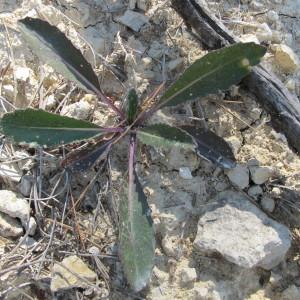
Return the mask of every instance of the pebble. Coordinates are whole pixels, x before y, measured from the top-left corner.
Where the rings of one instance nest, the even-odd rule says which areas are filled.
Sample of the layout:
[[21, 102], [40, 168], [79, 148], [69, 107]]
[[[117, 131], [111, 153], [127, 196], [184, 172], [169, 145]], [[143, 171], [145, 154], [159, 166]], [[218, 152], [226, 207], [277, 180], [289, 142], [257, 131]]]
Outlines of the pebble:
[[230, 170], [226, 171], [226, 174], [233, 185], [238, 187], [238, 188], [242, 189], [246, 188], [249, 184], [249, 171], [247, 167], [246, 166], [238, 165], [235, 168]]
[[27, 222], [29, 221], [30, 213], [30, 207], [29, 203], [25, 199], [17, 198], [16, 194], [11, 191], [5, 190], [0, 190], [0, 212], [2, 212], [14, 218], [19, 218], [24, 226], [26, 226]]
[[138, 32], [144, 24], [148, 23], [149, 20], [148, 19], [145, 15], [129, 10], [127, 10], [123, 16], [117, 18], [116, 20], [126, 26], [132, 29], [133, 31]]
[[262, 197], [261, 201], [261, 205], [264, 210], [270, 213], [272, 213], [274, 211], [275, 207], [275, 201], [271, 198], [267, 196], [263, 196], [265, 197]]
[[225, 259], [242, 267], [246, 268], [261, 267], [267, 270], [271, 269], [280, 263], [284, 258], [291, 245], [291, 236], [288, 228], [270, 218], [263, 212], [248, 200], [243, 194], [231, 191], [221, 192], [213, 201], [212, 208], [199, 218], [197, 237], [194, 242], [196, 249], [203, 253], [220, 253]]
[[2, 86], [2, 91], [3, 95], [7, 97], [8, 98], [13, 98], [14, 94], [14, 86], [10, 84], [7, 84]]
[[73, 103], [64, 107], [61, 112], [61, 115], [63, 115], [79, 119], [84, 120], [88, 119], [89, 115], [90, 116], [92, 109], [92, 108], [91, 104], [86, 101], [82, 100], [78, 101], [80, 102]]
[[[52, 292], [56, 292], [60, 290], [68, 289], [76, 287], [84, 288], [87, 287], [87, 283], [81, 279], [79, 277], [81, 277], [92, 283], [96, 280], [97, 276], [95, 272], [90, 269], [79, 257], [74, 255], [64, 258], [61, 264], [64, 266], [58, 265], [60, 264], [55, 263], [52, 269], [52, 274], [53, 274], [50, 287]], [[71, 273], [75, 273], [78, 277]], [[71, 272], [67, 271], [68, 268]], [[66, 268], [62, 267], [65, 266]]]
[[258, 185], [253, 185], [255, 186], [251, 186], [248, 190], [248, 192], [247, 192], [250, 197], [256, 198], [261, 195], [263, 194], [263, 189]]
[[14, 73], [17, 80], [19, 80], [25, 82], [30, 78], [30, 74], [32, 73], [32, 70], [26, 67], [17, 67]]
[[179, 276], [182, 286], [190, 285], [190, 284], [195, 282], [197, 278], [197, 273], [195, 268], [191, 268], [187, 267], [180, 270]]
[[57, 103], [55, 98], [53, 94], [51, 95], [50, 95], [46, 98], [45, 103], [45, 108], [49, 110], [55, 107], [56, 107]]
[[291, 48], [286, 45], [282, 44], [275, 46], [275, 51], [274, 56], [275, 62], [284, 72], [288, 73], [292, 73], [299, 69], [300, 66], [298, 57], [297, 56]]
[[273, 169], [267, 166], [260, 166], [256, 167], [250, 167], [250, 170], [251, 178], [255, 184], [262, 184], [268, 181], [272, 175], [273, 175], [274, 171]]
[[27, 228], [28, 228], [27, 231], [28, 229], [28, 234], [31, 236], [35, 235], [37, 227], [37, 225], [36, 220], [32, 217], [30, 217], [29, 222]]
[[11, 217], [5, 214], [0, 212], [0, 235], [3, 237], [8, 238], [13, 237], [13, 238], [21, 236], [23, 233], [23, 229], [20, 223], [17, 219]]
[[31, 192], [31, 189], [33, 182], [34, 179], [32, 175], [27, 175], [22, 176], [20, 184], [18, 185], [18, 189], [21, 194], [25, 197], [29, 197]]
[[271, 41], [272, 39], [272, 31], [268, 25], [267, 23], [262, 23], [255, 33], [258, 40], [261, 42]]
[[193, 179], [193, 177], [189, 168], [187, 167], [180, 167], [179, 170], [179, 176], [184, 179]]

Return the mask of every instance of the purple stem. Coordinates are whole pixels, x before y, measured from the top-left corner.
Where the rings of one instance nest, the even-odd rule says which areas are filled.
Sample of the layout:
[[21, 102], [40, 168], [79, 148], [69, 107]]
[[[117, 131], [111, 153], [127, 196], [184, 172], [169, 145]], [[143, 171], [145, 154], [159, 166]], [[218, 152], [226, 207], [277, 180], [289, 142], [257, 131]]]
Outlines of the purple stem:
[[114, 111], [120, 116], [123, 121], [125, 118], [125, 114], [111, 102], [111, 100], [104, 95], [100, 90], [96, 90], [98, 91], [95, 91], [97, 96], [105, 103]]
[[136, 159], [135, 153], [136, 151], [136, 133], [131, 133], [130, 138], [129, 150], [128, 169], [129, 178], [128, 191], [128, 198], [130, 202], [130, 200], [132, 196], [132, 188], [134, 181], [134, 171]]

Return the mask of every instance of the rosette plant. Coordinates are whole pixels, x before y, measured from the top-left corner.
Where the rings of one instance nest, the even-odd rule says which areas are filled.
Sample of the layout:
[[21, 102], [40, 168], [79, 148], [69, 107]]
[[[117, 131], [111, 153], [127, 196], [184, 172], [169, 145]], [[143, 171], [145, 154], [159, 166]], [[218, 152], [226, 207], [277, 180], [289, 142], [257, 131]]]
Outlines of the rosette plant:
[[118, 107], [107, 97], [102, 92], [97, 76], [82, 54], [60, 30], [45, 21], [26, 17], [18, 22], [21, 33], [31, 49], [42, 61], [48, 64], [68, 79], [76, 83], [80, 88], [93, 93], [116, 114], [117, 126], [109, 128], [104, 128], [92, 123], [43, 111], [29, 108], [4, 114], [1, 120], [1, 128], [4, 135], [15, 143], [33, 143], [46, 147], [56, 147], [62, 144], [68, 144], [90, 139], [96, 140], [90, 150], [81, 155], [76, 151], [69, 153], [62, 165], [70, 172], [85, 171], [100, 159], [105, 159], [113, 146], [125, 136], [129, 136], [127, 182], [120, 191], [119, 216], [119, 255], [128, 283], [135, 292], [139, 291], [147, 285], [150, 277], [154, 262], [155, 238], [149, 206], [135, 169], [137, 142], [161, 148], [181, 147], [185, 149], [192, 149], [199, 155], [211, 161], [222, 168], [233, 168], [235, 164], [234, 156], [228, 144], [220, 137], [208, 129], [198, 130], [191, 126], [175, 127], [165, 124], [147, 125], [147, 119], [161, 108], [174, 106], [195, 100], [218, 91], [228, 89], [231, 85], [236, 84], [251, 71], [251, 66], [257, 65], [267, 49], [259, 45], [252, 43], [240, 43], [211, 52], [196, 61], [160, 96], [156, 93], [142, 101], [138, 101], [137, 93], [133, 90], [129, 91], [125, 104], [122, 108]]

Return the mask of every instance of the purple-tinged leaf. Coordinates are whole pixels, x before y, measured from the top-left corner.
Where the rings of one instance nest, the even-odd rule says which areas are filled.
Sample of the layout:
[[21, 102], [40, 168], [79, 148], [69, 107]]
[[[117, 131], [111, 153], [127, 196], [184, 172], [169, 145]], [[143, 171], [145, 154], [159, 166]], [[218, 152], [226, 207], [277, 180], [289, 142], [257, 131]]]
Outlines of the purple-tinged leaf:
[[128, 184], [125, 183], [121, 192], [121, 198], [119, 208], [120, 221], [119, 228], [119, 253], [121, 261], [127, 280], [134, 291], [137, 292], [143, 289], [147, 284], [151, 276], [152, 270], [154, 263], [155, 238], [151, 216], [151, 212], [147, 202], [147, 199], [134, 169], [136, 138], [133, 133], [131, 137], [129, 155], [129, 164], [128, 168], [129, 178]]
[[189, 134], [193, 139], [196, 146], [196, 153], [203, 158], [208, 160], [225, 169], [233, 169], [236, 165], [236, 161], [233, 152], [231, 148], [225, 140], [217, 135], [213, 132], [207, 129], [196, 129], [191, 126], [184, 126], [180, 127]]
[[72, 172], [84, 172], [91, 168], [95, 163], [106, 159], [109, 152], [112, 144], [112, 140], [108, 140], [110, 141], [105, 141], [100, 144], [100, 143], [92, 145], [89, 145], [83, 149], [73, 151], [67, 155], [67, 157], [61, 162], [61, 166]]

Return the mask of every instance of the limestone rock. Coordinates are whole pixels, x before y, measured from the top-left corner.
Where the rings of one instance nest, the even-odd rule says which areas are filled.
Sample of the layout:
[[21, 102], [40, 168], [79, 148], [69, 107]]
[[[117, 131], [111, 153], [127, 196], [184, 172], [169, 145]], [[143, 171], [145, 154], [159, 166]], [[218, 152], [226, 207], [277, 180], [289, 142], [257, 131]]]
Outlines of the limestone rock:
[[27, 222], [29, 221], [30, 213], [30, 207], [29, 203], [25, 199], [17, 198], [16, 194], [11, 191], [5, 190], [0, 190], [0, 212], [2, 212], [14, 218], [19, 218], [24, 226], [26, 226]]
[[195, 268], [191, 268], [188, 267], [181, 269], [179, 275], [181, 283], [181, 285], [185, 286], [190, 284], [196, 281], [197, 277], [196, 269]]
[[88, 119], [92, 110], [92, 107], [87, 101], [81, 100], [80, 101], [69, 105], [64, 107], [61, 112], [61, 114], [67, 116], [79, 119], [84, 120]]
[[210, 253], [218, 252], [229, 261], [245, 268], [260, 267], [268, 270], [271, 269], [283, 260], [291, 245], [291, 240], [290, 233], [287, 227], [271, 219], [248, 200], [243, 194], [229, 191], [219, 194], [213, 201], [212, 208], [199, 218], [197, 235], [194, 244], [201, 252]]
[[300, 67], [299, 62], [299, 60], [297, 56], [291, 48], [286, 45], [282, 44], [275, 47], [275, 52], [274, 57], [277, 64], [284, 72], [288, 73], [292, 73], [296, 71]]
[[265, 166], [258, 166], [256, 167], [250, 167], [250, 170], [251, 178], [255, 184], [262, 184], [269, 180], [273, 173], [274, 172], [272, 168]]
[[148, 19], [145, 15], [129, 10], [127, 10], [123, 16], [117, 18], [117, 21], [130, 28], [134, 31], [138, 32], [144, 24], [148, 23]]
[[233, 169], [229, 170], [226, 173], [229, 179], [232, 183], [234, 185], [241, 189], [242, 189], [246, 188], [249, 184], [249, 171], [247, 167], [246, 166], [238, 165]]
[[[52, 271], [53, 275], [51, 283], [51, 291], [56, 292], [60, 290], [67, 289], [75, 287], [79, 287], [83, 288], [87, 287], [87, 283], [78, 277], [83, 278], [92, 283], [96, 280], [97, 276], [95, 272], [90, 269], [81, 259], [74, 255], [65, 258], [61, 263], [63, 266], [58, 264], [54, 264]], [[66, 268], [62, 267], [65, 266]], [[77, 276], [73, 275], [76, 274]]]
[[9, 238], [10, 237], [18, 237], [22, 235], [23, 233], [23, 229], [19, 221], [17, 221], [17, 219], [11, 217], [5, 214], [0, 212], [0, 235], [3, 237]]

